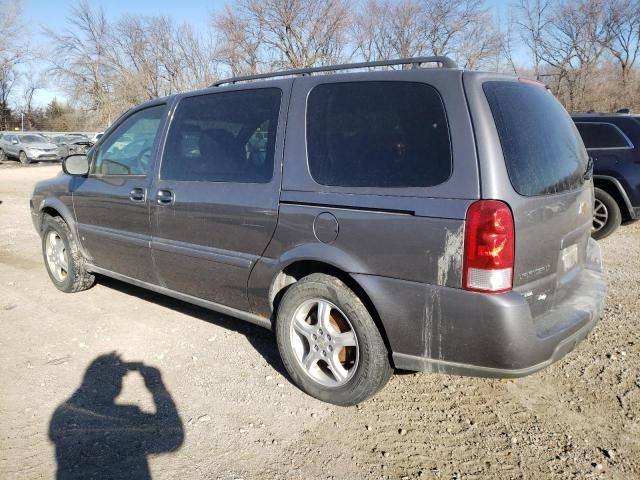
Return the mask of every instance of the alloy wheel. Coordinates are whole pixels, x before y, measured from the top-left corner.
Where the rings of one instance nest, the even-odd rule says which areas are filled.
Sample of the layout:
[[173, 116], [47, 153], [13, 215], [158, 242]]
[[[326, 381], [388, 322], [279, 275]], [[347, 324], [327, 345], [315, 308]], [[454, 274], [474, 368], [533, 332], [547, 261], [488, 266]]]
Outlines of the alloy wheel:
[[296, 359], [306, 374], [315, 381], [326, 387], [338, 387], [347, 383], [352, 377], [357, 369], [359, 358], [359, 351], [357, 338], [354, 328], [345, 314], [334, 304], [324, 299], [315, 298], [304, 302], [295, 311], [290, 331], [291, 342]]
[[597, 232], [601, 230], [607, 223], [609, 217], [609, 213], [607, 208], [605, 204], [600, 200], [596, 197], [594, 205], [593, 219], [592, 228], [592, 232]]
[[64, 242], [58, 233], [54, 229], [47, 234], [45, 246], [47, 264], [50, 271], [54, 277], [58, 282], [64, 282], [68, 274], [68, 263], [69, 265], [68, 254]]

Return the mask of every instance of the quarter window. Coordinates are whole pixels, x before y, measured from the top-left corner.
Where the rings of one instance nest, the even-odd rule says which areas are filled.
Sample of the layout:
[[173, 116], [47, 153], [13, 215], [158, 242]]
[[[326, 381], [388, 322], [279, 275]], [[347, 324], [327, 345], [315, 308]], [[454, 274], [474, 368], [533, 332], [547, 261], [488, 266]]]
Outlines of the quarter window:
[[616, 148], [630, 148], [629, 143], [621, 131], [614, 125], [606, 123], [599, 123], [584, 122], [580, 123], [575, 123], [580, 133], [586, 148], [591, 149]]
[[513, 81], [489, 81], [482, 85], [494, 119], [509, 177], [514, 188], [520, 195], [533, 196], [559, 193], [578, 188], [583, 185], [588, 158], [579, 134], [566, 110], [551, 94], [541, 87]]
[[92, 173], [99, 175], [146, 175], [150, 172], [153, 146], [166, 105], [158, 105], [137, 112], [128, 117], [106, 140], [98, 149], [95, 162], [92, 167]]
[[323, 185], [347, 187], [400, 188], [434, 186], [444, 182], [450, 177], [452, 166], [450, 142], [447, 121], [441, 97], [433, 87], [422, 83], [408, 82], [383, 82], [368, 82], [330, 83], [317, 86], [309, 94], [307, 106], [307, 152], [310, 172], [316, 182]]
[[255, 183], [268, 183], [273, 176], [275, 141], [281, 97], [280, 89], [266, 88], [252, 90], [218, 93], [188, 97], [180, 102], [168, 134], [161, 169], [161, 178], [166, 180], [189, 181]]

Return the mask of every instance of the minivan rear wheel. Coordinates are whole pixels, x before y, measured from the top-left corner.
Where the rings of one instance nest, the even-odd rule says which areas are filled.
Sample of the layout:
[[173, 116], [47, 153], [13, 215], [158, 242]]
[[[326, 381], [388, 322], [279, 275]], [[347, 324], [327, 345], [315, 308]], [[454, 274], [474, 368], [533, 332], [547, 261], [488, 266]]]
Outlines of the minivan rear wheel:
[[393, 372], [385, 343], [370, 313], [358, 296], [339, 279], [329, 275], [316, 273], [306, 276], [288, 288], [279, 305], [276, 323], [276, 333], [278, 346], [284, 365], [295, 383], [304, 391], [314, 397], [333, 404], [345, 406], [357, 404], [372, 396], [386, 384]]
[[622, 218], [619, 206], [613, 197], [603, 189], [594, 188], [595, 196], [593, 218], [592, 237], [597, 240], [603, 239], [609, 236], [620, 226]]

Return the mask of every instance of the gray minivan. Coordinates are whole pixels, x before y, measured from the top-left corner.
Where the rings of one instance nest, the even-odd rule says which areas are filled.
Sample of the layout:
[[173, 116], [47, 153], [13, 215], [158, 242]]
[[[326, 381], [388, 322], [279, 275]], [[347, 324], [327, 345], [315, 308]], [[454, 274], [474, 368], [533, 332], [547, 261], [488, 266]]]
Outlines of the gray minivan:
[[[283, 362], [293, 381], [304, 391], [327, 402], [348, 406], [361, 402], [385, 386], [394, 368], [490, 377], [519, 377], [542, 369], [571, 351], [593, 328], [603, 308], [607, 288], [598, 245], [590, 236], [594, 197], [589, 158], [570, 116], [542, 84], [512, 76], [459, 70], [447, 57], [431, 57], [291, 71], [229, 79], [202, 90], [154, 100], [127, 111], [85, 156], [68, 156], [58, 177], [37, 184], [30, 203], [35, 227], [41, 236], [45, 263], [53, 284], [65, 293], [90, 288], [99, 273], [273, 329]], [[371, 68], [391, 65], [414, 67], [382, 71]]]

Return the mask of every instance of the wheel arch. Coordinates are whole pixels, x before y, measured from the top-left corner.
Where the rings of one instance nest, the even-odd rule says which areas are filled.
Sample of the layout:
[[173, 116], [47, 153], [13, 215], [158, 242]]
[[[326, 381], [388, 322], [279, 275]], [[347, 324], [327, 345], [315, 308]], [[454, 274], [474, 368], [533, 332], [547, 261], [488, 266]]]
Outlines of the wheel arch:
[[296, 258], [281, 265], [271, 283], [269, 290], [269, 301], [272, 309], [274, 321], [277, 313], [279, 304], [284, 294], [289, 287], [308, 275], [316, 273], [323, 273], [338, 278], [360, 298], [373, 319], [380, 332], [389, 352], [392, 351], [387, 333], [382, 320], [369, 294], [353, 276], [349, 274], [347, 269], [334, 262], [316, 258]]
[[76, 232], [76, 224], [72, 214], [68, 207], [61, 201], [55, 198], [50, 198], [42, 201], [38, 208], [39, 216], [39, 226], [41, 231], [45, 214], [46, 215], [63, 217], [61, 218], [67, 223], [74, 233]]
[[599, 175], [594, 175], [593, 179], [594, 183], [594, 187], [599, 188], [605, 191], [614, 198], [620, 209], [623, 221], [628, 221], [632, 219], [631, 208], [631, 203], [624, 189], [618, 180], [614, 177]]

